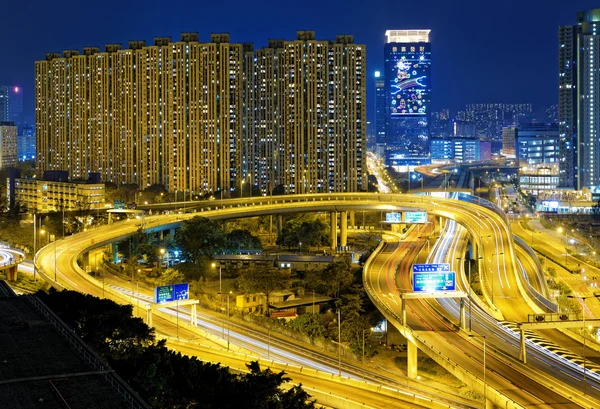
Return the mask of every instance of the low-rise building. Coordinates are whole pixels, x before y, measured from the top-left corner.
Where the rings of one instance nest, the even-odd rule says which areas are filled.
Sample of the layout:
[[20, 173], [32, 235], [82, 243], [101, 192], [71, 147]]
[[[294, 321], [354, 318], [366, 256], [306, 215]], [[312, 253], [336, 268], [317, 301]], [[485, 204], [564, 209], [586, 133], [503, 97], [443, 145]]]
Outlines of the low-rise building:
[[54, 211], [70, 211], [93, 210], [104, 209], [105, 203], [105, 186], [103, 183], [69, 182], [66, 177], [60, 181], [52, 180], [21, 178], [13, 174], [7, 179], [9, 202], [12, 206], [16, 202], [27, 207], [29, 212], [44, 213]]

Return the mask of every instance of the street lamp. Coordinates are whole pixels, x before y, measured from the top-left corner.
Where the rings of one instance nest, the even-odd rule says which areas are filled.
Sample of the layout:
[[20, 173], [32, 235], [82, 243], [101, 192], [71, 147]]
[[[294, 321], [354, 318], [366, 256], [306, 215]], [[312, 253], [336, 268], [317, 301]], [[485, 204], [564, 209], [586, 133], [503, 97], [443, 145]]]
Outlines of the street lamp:
[[245, 180], [243, 180], [241, 181], [240, 192], [240, 198], [243, 198], [243, 186], [245, 182]]
[[589, 298], [600, 298], [600, 294], [595, 294], [591, 296], [579, 296], [567, 295], [567, 298], [574, 299], [579, 299], [583, 300], [583, 307], [582, 312], [584, 333], [583, 334], [583, 344], [582, 351], [584, 375], [583, 381], [584, 383], [584, 394], [587, 394], [586, 368], [586, 360], [585, 355], [586, 341], [585, 330], [586, 332], [585, 322], [585, 318], [586, 300]]
[[365, 329], [362, 332], [362, 361], [363, 365], [365, 361], [365, 334], [368, 330], [369, 331], [369, 335], [373, 330], [372, 326], [371, 328]]
[[230, 303], [229, 305], [230, 294], [232, 294], [232, 291], [228, 291], [230, 292], [227, 295], [227, 319], [228, 323], [227, 342], [227, 350], [229, 350], [230, 344]]
[[164, 259], [165, 251], [167, 251], [163, 248], [162, 247], [159, 251], [161, 255], [161, 267], [162, 267], [164, 263]]
[[470, 334], [469, 333], [469, 337], [475, 338], [476, 337], [481, 337], [483, 340], [483, 372], [484, 394], [484, 402], [483, 407], [486, 408], [487, 406], [487, 391], [486, 374], [487, 370], [486, 369], [486, 337], [482, 335]]
[[[223, 293], [222, 292], [222, 268], [220, 262], [219, 264], [219, 294]], [[216, 263], [212, 263], [211, 266], [212, 268], [216, 268]]]
[[[492, 295], [492, 304], [494, 304], [494, 274], [492, 270]], [[505, 253], [503, 252], [499, 252], [501, 253], [496, 253], [492, 254], [491, 262], [493, 266], [493, 257], [496, 256], [502, 255]]]

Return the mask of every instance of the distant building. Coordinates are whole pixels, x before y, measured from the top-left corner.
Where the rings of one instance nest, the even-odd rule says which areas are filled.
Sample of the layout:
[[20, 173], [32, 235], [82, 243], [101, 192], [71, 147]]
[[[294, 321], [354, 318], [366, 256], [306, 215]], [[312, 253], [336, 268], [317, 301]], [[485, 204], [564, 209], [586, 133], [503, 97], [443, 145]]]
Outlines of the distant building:
[[452, 122], [452, 136], [457, 137], [476, 138], [476, 130], [475, 126], [472, 122], [456, 120]]
[[491, 160], [492, 158], [492, 142], [488, 141], [480, 141], [480, 160], [483, 161]]
[[13, 122], [0, 122], [0, 168], [4, 168], [16, 166], [18, 161], [17, 150], [17, 125]]
[[502, 128], [504, 127], [520, 125], [520, 123], [531, 122], [532, 108], [532, 104], [527, 103], [523, 104], [482, 103], [480, 104], [467, 104], [466, 111], [460, 119], [467, 121], [473, 122], [475, 126], [476, 135], [483, 140], [502, 141]]
[[10, 106], [9, 108], [10, 101], [9, 86], [0, 85], [0, 122], [6, 122], [10, 121]]
[[22, 161], [35, 159], [36, 139], [36, 133], [35, 126], [27, 124], [23, 124], [19, 129], [18, 144], [18, 158]]
[[430, 142], [431, 76], [431, 44], [429, 38], [430, 30], [388, 30], [386, 33], [387, 41], [384, 47], [385, 71], [385, 87], [387, 111], [386, 126], [386, 143], [390, 160], [408, 165], [426, 164], [430, 158]]
[[502, 154], [509, 156], [516, 156], [516, 146], [517, 128], [514, 126], [507, 127], [502, 127]]
[[558, 148], [559, 140], [559, 131], [558, 124], [547, 125], [533, 124], [525, 124], [516, 128], [516, 157], [518, 166], [540, 166], [545, 167], [559, 164], [559, 152]]
[[7, 182], [10, 203], [17, 202], [26, 206], [29, 212], [44, 213], [54, 211], [76, 211], [95, 210], [104, 209], [105, 201], [105, 185], [101, 183], [69, 182], [67, 172], [62, 171], [45, 175], [51, 180], [19, 178], [17, 174], [9, 175]]
[[600, 61], [597, 57], [600, 53], [600, 8], [577, 12], [576, 25], [563, 26], [559, 28], [558, 35], [559, 95], [558, 116], [560, 143], [560, 186], [579, 190], [583, 187], [600, 185], [600, 105], [598, 101], [600, 94], [600, 82], [597, 77], [600, 70]]
[[480, 160], [480, 141], [476, 138], [470, 138], [453, 137], [449, 138], [431, 138], [431, 157], [432, 161], [454, 161], [459, 163], [466, 162], [476, 161]]

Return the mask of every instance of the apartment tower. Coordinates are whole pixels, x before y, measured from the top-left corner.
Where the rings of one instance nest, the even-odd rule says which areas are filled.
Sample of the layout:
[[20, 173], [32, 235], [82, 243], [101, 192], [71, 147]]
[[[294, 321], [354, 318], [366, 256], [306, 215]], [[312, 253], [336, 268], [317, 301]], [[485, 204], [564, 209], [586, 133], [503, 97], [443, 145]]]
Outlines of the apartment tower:
[[365, 86], [363, 77], [366, 61], [365, 46], [354, 44], [352, 36], [339, 36], [333, 41], [314, 40], [314, 32], [301, 31], [295, 41], [271, 40], [267, 47], [255, 51], [252, 44], [231, 43], [228, 34], [212, 34], [210, 42], [199, 42], [198, 33], [183, 33], [179, 42], [167, 37], [154, 38], [154, 45], [132, 40], [126, 50], [118, 44], [108, 44], [103, 52], [94, 47], [47, 55], [45, 60], [36, 62], [37, 170], [68, 170], [72, 178], [86, 177], [89, 172], [99, 172], [103, 180], [118, 183], [137, 183], [141, 188], [160, 183], [172, 191], [230, 196], [251, 188], [267, 195], [277, 188], [284, 193], [366, 191]]

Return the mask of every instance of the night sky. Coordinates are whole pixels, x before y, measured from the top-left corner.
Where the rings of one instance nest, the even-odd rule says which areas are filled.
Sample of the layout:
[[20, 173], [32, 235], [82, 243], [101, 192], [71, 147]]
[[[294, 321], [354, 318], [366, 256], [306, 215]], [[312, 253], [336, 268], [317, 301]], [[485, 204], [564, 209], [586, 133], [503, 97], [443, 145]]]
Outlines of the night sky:
[[232, 42], [254, 42], [256, 48], [265, 45], [268, 38], [295, 39], [296, 30], [315, 30], [318, 39], [333, 39], [336, 34], [354, 34], [355, 42], [367, 44], [369, 80], [368, 109], [370, 120], [372, 115], [372, 72], [383, 69], [383, 47], [385, 29], [431, 29], [433, 69], [432, 88], [433, 111], [443, 108], [462, 109], [466, 103], [487, 102], [531, 102], [538, 108], [557, 103], [557, 30], [559, 25], [574, 24], [576, 11], [600, 6], [600, 1], [582, 0], [468, 0], [358, 1], [354, 0], [256, 1], [223, 0], [215, 1], [131, 1], [127, 0], [75, 1], [8, 0], [2, 2], [0, 32], [0, 84], [23, 86], [25, 93], [25, 109], [33, 116], [34, 61], [43, 59], [46, 52], [60, 52], [65, 49], [80, 49], [84, 46], [100, 46], [102, 50], [105, 43], [122, 43], [125, 47], [129, 40], [145, 40], [150, 44], [155, 36], [170, 36], [176, 41], [183, 30], [199, 32], [201, 41], [207, 41], [211, 33], [230, 32]]

